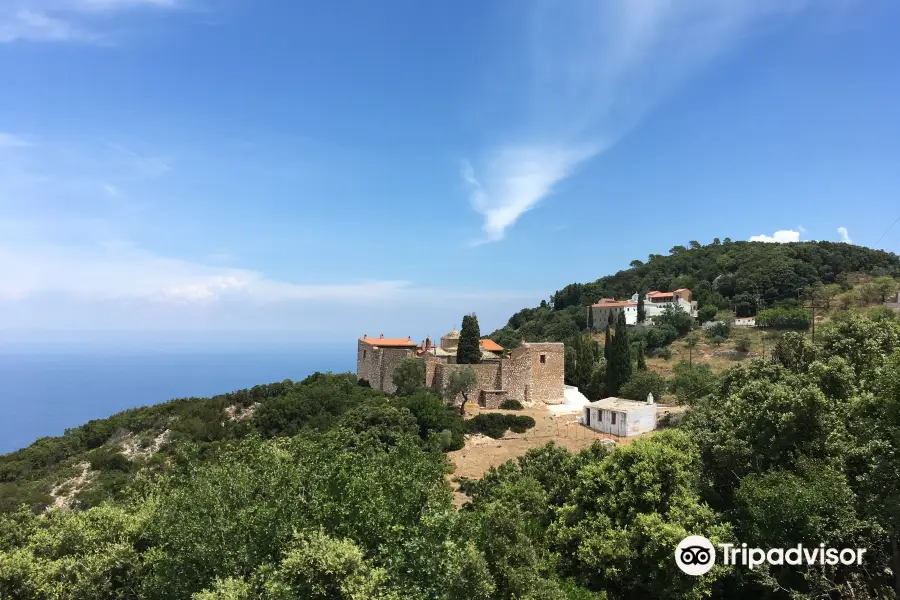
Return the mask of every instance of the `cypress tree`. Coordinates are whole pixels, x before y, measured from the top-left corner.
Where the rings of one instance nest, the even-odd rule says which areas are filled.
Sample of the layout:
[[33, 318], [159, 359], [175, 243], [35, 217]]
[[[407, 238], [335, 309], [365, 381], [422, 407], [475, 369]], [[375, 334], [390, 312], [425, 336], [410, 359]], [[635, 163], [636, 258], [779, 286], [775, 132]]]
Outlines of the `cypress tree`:
[[644, 303], [644, 294], [639, 293], [639, 297], [637, 305], [637, 323], [643, 323], [646, 317], [646, 313]]
[[604, 343], [604, 357], [608, 362], [610, 359], [612, 344], [612, 336], [610, 326], [608, 323], [605, 330]]
[[587, 323], [588, 331], [593, 331], [594, 327], [594, 322], [593, 311], [592, 306], [588, 305], [588, 312]]
[[644, 350], [644, 346], [642, 343], [638, 349], [636, 365], [637, 370], [642, 371], [647, 371], [647, 366], [645, 360]]
[[606, 371], [606, 394], [611, 395], [616, 395], [623, 384], [627, 382], [631, 375], [633, 367], [631, 351], [628, 333], [626, 325], [624, 312], [619, 312], [615, 332]]
[[463, 317], [458, 346], [457, 351], [457, 364], [478, 364], [482, 362], [482, 357], [480, 345], [480, 330], [477, 318], [474, 313]]

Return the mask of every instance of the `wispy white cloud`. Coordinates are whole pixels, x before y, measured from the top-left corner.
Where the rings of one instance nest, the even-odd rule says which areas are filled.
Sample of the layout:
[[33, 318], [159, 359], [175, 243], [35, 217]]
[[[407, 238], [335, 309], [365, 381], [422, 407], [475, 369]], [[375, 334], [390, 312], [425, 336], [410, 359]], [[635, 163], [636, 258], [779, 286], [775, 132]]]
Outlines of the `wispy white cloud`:
[[778, 230], [771, 236], [763, 234], [749, 237], [749, 241], [754, 242], [779, 243], [787, 243], [800, 241], [800, 231], [790, 230]]
[[185, 3], [180, 0], [4, 0], [0, 7], [0, 43], [23, 42], [75, 42], [104, 43], [108, 41], [105, 28], [110, 25], [110, 17], [139, 9], [170, 10], [181, 8]]
[[506, 133], [510, 141], [485, 150], [480, 159], [464, 167], [462, 177], [470, 188], [472, 208], [483, 216], [484, 241], [497, 241], [523, 215], [551, 193], [559, 182], [572, 175], [579, 165], [603, 153], [629, 131], [675, 87], [763, 25], [790, 15], [805, 7], [805, 0], [680, 0], [676, 2], [669, 0], [575, 0], [560, 5], [535, 5], [527, 70], [532, 80], [523, 83], [527, 91], [515, 90], [515, 103], [524, 96], [531, 109], [519, 125]]
[[475, 243], [483, 243], [501, 240], [507, 228], [511, 226], [527, 211], [535, 207], [540, 201], [551, 193], [554, 185], [571, 174], [578, 165], [596, 153], [596, 148], [587, 146], [582, 148], [568, 147], [529, 147], [507, 148], [497, 151], [493, 157], [486, 172], [488, 179], [482, 182], [477, 179], [470, 163], [465, 160], [462, 170], [462, 176], [471, 189], [470, 200], [473, 210], [484, 216], [483, 237]]
[[837, 228], [837, 232], [841, 235], [841, 241], [852, 245], [852, 240], [849, 236], [848, 228], [842, 226]]
[[0, 149], [23, 148], [32, 146], [32, 143], [23, 137], [12, 133], [0, 132]]

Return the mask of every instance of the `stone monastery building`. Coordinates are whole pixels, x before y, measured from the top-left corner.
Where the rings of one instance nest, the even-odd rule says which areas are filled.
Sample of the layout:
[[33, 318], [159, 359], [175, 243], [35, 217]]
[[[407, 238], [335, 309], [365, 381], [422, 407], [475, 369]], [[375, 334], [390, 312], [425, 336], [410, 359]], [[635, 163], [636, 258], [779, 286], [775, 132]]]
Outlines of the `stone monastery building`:
[[490, 339], [481, 339], [482, 364], [462, 365], [456, 363], [456, 354], [460, 333], [455, 329], [440, 338], [440, 345], [434, 345], [430, 338], [418, 343], [408, 338], [385, 338], [383, 334], [376, 338], [365, 335], [358, 340], [357, 376], [376, 388], [392, 394], [396, 389], [392, 380], [393, 370], [407, 357], [418, 357], [426, 362], [426, 387], [437, 393], [441, 392], [453, 371], [469, 367], [476, 373], [477, 383], [475, 390], [469, 397], [483, 407], [496, 408], [507, 398], [518, 400], [526, 404], [541, 402], [547, 404], [561, 404], [564, 400], [564, 343], [523, 343], [520, 347], [508, 352]]

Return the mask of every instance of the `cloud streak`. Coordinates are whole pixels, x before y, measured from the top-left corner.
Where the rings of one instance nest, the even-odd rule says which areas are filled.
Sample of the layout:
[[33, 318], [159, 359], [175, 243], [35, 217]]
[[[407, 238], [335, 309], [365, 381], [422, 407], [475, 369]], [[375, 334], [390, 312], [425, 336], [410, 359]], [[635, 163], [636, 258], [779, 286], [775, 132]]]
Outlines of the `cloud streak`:
[[103, 43], [107, 38], [101, 23], [108, 25], [110, 17], [141, 9], [170, 10], [181, 8], [184, 3], [178, 0], [5, 0], [0, 7], [0, 43], [31, 42]]
[[580, 165], [608, 150], [681, 83], [765, 24], [788, 17], [805, 7], [801, 0], [736, 0], [728, 3], [715, 0], [612, 0], [605, 2], [578, 0], [560, 5], [542, 5], [533, 16], [527, 69], [531, 80], [521, 83], [526, 92], [516, 91], [516, 98], [525, 97], [530, 107], [520, 124], [507, 132], [507, 139], [481, 153], [480, 160], [465, 162], [462, 177], [469, 190], [471, 207], [483, 217], [483, 241], [498, 241], [525, 214], [554, 192], [559, 183], [574, 173]]

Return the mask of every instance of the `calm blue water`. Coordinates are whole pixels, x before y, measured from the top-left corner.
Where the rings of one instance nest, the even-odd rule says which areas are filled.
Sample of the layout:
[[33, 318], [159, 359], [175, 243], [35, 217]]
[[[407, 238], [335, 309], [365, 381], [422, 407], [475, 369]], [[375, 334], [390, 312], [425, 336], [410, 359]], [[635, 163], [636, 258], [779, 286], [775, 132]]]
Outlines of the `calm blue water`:
[[117, 355], [95, 351], [89, 354], [22, 354], [0, 353], [0, 454], [28, 445], [38, 437], [62, 434], [66, 428], [77, 426], [91, 419], [104, 418], [127, 408], [159, 403], [173, 398], [210, 396], [256, 385], [291, 379], [297, 381], [316, 371], [355, 371], [355, 353], [352, 348], [343, 350], [301, 349], [263, 351], [203, 353], [167, 353]]

